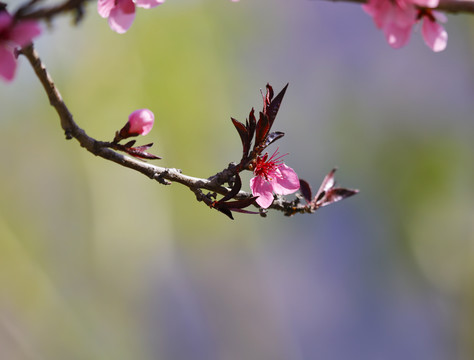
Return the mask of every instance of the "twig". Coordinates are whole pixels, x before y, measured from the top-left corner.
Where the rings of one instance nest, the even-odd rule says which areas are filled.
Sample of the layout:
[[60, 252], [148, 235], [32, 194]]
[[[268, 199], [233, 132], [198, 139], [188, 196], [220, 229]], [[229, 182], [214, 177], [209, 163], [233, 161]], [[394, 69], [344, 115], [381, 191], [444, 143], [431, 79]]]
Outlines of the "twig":
[[[50, 104], [55, 110], [59, 117], [62, 129], [65, 131], [66, 139], [76, 139], [81, 146], [93, 154], [139, 172], [145, 175], [149, 178], [157, 181], [162, 184], [168, 185], [173, 182], [179, 183], [187, 187], [196, 194], [198, 201], [204, 201], [208, 206], [210, 201], [204, 200], [205, 196], [200, 189], [203, 189], [223, 195], [227, 194], [232, 190], [222, 185], [224, 179], [228, 178], [230, 170], [236, 165], [230, 164], [228, 168], [217, 174], [207, 179], [198, 178], [182, 174], [180, 170], [172, 168], [166, 168], [153, 165], [118, 153], [110, 148], [111, 143], [107, 142], [99, 141], [87, 135], [85, 131], [77, 125], [71, 113], [64, 102], [60, 93], [45, 66], [40, 59], [32, 44], [20, 50], [20, 54], [24, 55], [28, 60], [41, 83], [49, 99]], [[287, 215], [292, 215], [296, 213], [302, 213], [315, 212], [307, 206], [301, 204], [297, 201], [290, 202], [280, 198], [269, 207], [283, 212]], [[233, 198], [239, 200], [252, 198], [252, 194], [240, 190]]]
[[75, 11], [75, 22], [77, 23], [81, 20], [84, 13], [83, 7], [86, 2], [92, 0], [65, 0], [64, 2], [54, 6], [46, 6], [42, 8], [35, 8], [37, 4], [42, 0], [30, 0], [30, 1], [18, 9], [15, 14], [15, 18], [20, 19], [44, 19], [49, 22], [54, 17], [63, 13], [71, 11]]

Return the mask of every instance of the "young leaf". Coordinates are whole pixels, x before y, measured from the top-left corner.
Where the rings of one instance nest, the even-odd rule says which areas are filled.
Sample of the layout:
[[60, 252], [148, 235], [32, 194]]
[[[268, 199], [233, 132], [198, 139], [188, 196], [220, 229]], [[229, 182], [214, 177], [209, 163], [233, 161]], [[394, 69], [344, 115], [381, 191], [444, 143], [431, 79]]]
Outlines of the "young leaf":
[[231, 118], [231, 122], [232, 121], [240, 136], [243, 148], [243, 156], [245, 157], [248, 153], [250, 146], [249, 136], [246, 127], [240, 122], [233, 118]]
[[267, 83], [266, 87], [267, 91], [265, 96], [264, 99], [264, 110], [270, 104], [273, 98], [274, 94], [274, 92], [272, 86]]
[[325, 177], [322, 182], [315, 197], [316, 201], [320, 199], [324, 194], [326, 192], [331, 188], [334, 187], [335, 183], [334, 174], [337, 168], [333, 168]]
[[125, 147], [132, 147], [136, 142], [136, 140], [132, 140], [123, 145]]
[[234, 220], [231, 210], [227, 209], [229, 208], [223, 207], [218, 206], [213, 208], [215, 208], [215, 209], [229, 217], [232, 220]]
[[238, 173], [235, 175], [235, 179], [234, 184], [230, 191], [221, 199], [220, 198], [219, 202], [224, 202], [227, 200], [231, 199], [236, 195], [238, 194], [241, 189], [242, 185], [241, 179], [239, 174]]
[[312, 190], [310, 185], [309, 184], [309, 183], [302, 179], [299, 179], [300, 184], [300, 188], [299, 190], [305, 199], [307, 203], [310, 203], [312, 199]]
[[285, 133], [278, 131], [274, 132], [273, 132], [269, 134], [268, 133], [267, 139], [265, 143], [265, 147], [269, 146], [272, 143], [279, 139], [285, 135]]
[[287, 84], [274, 99], [272, 99], [269, 105], [265, 107], [264, 111], [267, 116], [268, 116], [270, 127], [272, 126], [280, 107], [282, 101], [286, 91], [289, 84]]
[[324, 179], [315, 197], [311, 203], [311, 208], [316, 209], [334, 203], [356, 194], [360, 191], [359, 190], [353, 189], [339, 188], [335, 188], [335, 183], [334, 174], [336, 170], [334, 167], [330, 172]]
[[264, 142], [270, 128], [268, 118], [264, 113], [260, 112], [260, 117], [256, 127], [256, 135], [254, 147], [255, 148], [259, 146], [264, 145], [263, 142]]
[[248, 126], [247, 127], [248, 132], [249, 136], [249, 144], [250, 144], [252, 140], [255, 133], [256, 127], [256, 120], [254, 112], [254, 108], [252, 108], [249, 114]]
[[320, 200], [315, 203], [318, 208], [321, 207], [337, 202], [346, 198], [354, 195], [358, 193], [358, 190], [355, 190], [343, 188], [333, 188], [329, 190], [325, 193], [325, 194]]

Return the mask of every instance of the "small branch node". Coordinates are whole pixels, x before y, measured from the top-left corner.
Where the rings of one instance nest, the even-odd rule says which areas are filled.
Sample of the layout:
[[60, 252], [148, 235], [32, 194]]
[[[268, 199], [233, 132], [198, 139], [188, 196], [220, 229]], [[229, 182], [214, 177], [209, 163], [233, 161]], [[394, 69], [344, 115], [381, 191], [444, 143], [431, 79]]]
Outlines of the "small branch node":
[[169, 172], [167, 168], [166, 170], [160, 173], [155, 173], [155, 175], [151, 177], [160, 183], [160, 184], [165, 185], [170, 185], [173, 183], [164, 178], [169, 174]]

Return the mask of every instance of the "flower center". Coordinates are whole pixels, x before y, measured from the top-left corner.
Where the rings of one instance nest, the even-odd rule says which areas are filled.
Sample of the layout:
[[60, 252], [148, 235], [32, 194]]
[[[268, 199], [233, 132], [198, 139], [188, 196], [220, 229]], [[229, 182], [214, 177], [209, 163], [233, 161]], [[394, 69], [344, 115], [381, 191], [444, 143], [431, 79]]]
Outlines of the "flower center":
[[417, 16], [417, 20], [419, 20], [425, 16], [426, 17], [432, 22], [436, 22], [436, 19], [433, 14], [431, 10], [430, 9], [422, 8], [424, 9], [419, 9], [418, 12]]
[[256, 160], [254, 171], [254, 175], [262, 177], [268, 180], [272, 180], [272, 176], [274, 176], [278, 168], [283, 162], [282, 158], [288, 154], [286, 154], [279, 156], [278, 148], [269, 159], [267, 152], [263, 156], [259, 156]]

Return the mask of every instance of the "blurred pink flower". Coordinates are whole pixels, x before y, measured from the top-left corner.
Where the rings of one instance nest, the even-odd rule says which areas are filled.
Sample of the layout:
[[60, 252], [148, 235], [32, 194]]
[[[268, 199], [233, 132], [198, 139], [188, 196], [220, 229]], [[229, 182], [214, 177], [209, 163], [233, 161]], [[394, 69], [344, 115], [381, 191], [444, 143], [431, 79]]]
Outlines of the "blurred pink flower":
[[268, 153], [257, 158], [254, 170], [254, 176], [250, 181], [251, 190], [253, 195], [258, 197], [256, 200], [257, 204], [263, 208], [267, 208], [273, 203], [273, 193], [280, 195], [286, 195], [296, 192], [300, 186], [299, 179], [295, 171], [283, 163], [281, 159], [284, 156], [278, 156], [278, 150], [268, 159]]
[[437, 22], [446, 22], [446, 16], [442, 13], [435, 11], [425, 10], [420, 13], [423, 19], [422, 30], [422, 35], [425, 42], [434, 52], [439, 52], [444, 50], [447, 45], [448, 35], [444, 28]]
[[104, 18], [108, 18], [108, 21], [110, 28], [118, 33], [125, 33], [131, 26], [135, 17], [135, 5], [147, 9], [155, 7], [163, 3], [165, 1], [163, 0], [100, 0], [98, 2], [98, 14]]
[[147, 135], [151, 130], [154, 124], [154, 116], [153, 112], [147, 109], [138, 109], [133, 112], [129, 115], [128, 126], [129, 126], [128, 131], [130, 134], [139, 135]]
[[38, 36], [42, 31], [36, 21], [22, 21], [14, 22], [14, 21], [11, 15], [4, 11], [5, 12], [0, 12], [0, 77], [9, 82], [13, 80], [17, 65], [16, 57], [14, 53], [15, 47], [22, 47], [29, 44], [34, 37]]
[[441, 51], [446, 47], [447, 39], [447, 34], [442, 26], [435, 21], [442, 19], [433, 14], [439, 14], [428, 9], [438, 7], [439, 0], [369, 0], [367, 4], [362, 5], [365, 12], [372, 16], [377, 27], [383, 31], [387, 41], [392, 48], [399, 48], [407, 44], [410, 38], [413, 25], [423, 18], [422, 34], [427, 45], [434, 51]]

